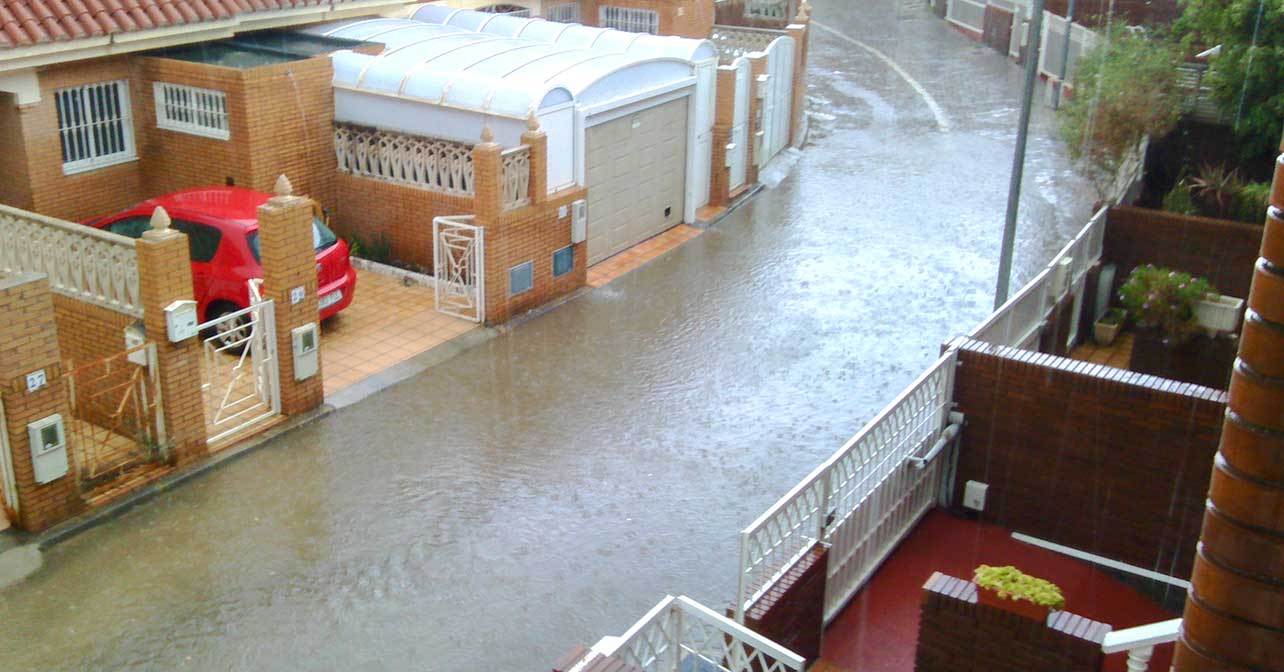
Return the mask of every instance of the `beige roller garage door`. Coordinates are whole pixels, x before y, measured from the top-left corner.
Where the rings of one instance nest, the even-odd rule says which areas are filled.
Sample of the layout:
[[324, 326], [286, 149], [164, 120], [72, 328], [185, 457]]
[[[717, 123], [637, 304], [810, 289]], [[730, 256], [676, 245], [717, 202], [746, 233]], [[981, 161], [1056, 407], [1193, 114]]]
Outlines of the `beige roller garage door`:
[[588, 260], [591, 265], [682, 222], [684, 204], [688, 97], [684, 97], [588, 128], [586, 143], [586, 179], [588, 187]]

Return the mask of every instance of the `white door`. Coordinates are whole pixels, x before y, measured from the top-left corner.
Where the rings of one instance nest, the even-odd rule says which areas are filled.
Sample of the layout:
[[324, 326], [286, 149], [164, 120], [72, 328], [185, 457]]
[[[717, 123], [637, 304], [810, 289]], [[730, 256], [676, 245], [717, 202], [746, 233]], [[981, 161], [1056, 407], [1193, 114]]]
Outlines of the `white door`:
[[762, 101], [763, 124], [762, 151], [759, 156], [758, 165], [763, 166], [789, 143], [791, 130], [794, 41], [787, 36], [774, 39], [766, 51], [768, 64], [765, 84], [760, 82]]
[[748, 131], [749, 126], [748, 122], [750, 95], [750, 62], [743, 57], [736, 59], [732, 66], [735, 70], [735, 93], [733, 111], [733, 123], [730, 135], [730, 146], [728, 150], [728, 162], [730, 170], [729, 189], [733, 191], [744, 185], [747, 178], [747, 164], [749, 136]]
[[586, 136], [586, 181], [588, 188], [588, 264], [594, 264], [683, 221], [685, 201], [688, 96], [682, 97], [589, 127]]

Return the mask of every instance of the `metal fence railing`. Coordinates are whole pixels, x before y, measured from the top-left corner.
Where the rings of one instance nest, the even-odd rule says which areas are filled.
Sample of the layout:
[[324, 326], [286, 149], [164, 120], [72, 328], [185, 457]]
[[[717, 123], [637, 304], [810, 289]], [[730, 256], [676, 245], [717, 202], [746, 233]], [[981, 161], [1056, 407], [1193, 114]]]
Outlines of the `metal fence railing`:
[[667, 596], [619, 638], [608, 638], [594, 648], [597, 652], [647, 672], [675, 672], [696, 671], [719, 672], [802, 672], [805, 659], [790, 650], [715, 612], [685, 596]]
[[938, 459], [943, 440], [953, 436], [951, 412], [956, 354], [952, 349], [938, 360], [848, 442], [741, 532], [738, 591], [735, 606], [737, 620], [743, 621], [745, 611], [777, 582], [782, 575], [818, 541], [830, 543], [825, 602], [825, 620], [831, 620], [938, 498], [948, 460]]

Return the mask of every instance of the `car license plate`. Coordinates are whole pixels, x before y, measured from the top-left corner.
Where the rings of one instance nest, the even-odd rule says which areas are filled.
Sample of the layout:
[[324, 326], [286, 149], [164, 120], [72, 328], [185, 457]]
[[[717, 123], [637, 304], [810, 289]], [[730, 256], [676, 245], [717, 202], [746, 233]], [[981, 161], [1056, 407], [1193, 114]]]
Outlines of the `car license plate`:
[[338, 303], [342, 298], [342, 290], [336, 290], [320, 298], [319, 303], [319, 309], [324, 309]]

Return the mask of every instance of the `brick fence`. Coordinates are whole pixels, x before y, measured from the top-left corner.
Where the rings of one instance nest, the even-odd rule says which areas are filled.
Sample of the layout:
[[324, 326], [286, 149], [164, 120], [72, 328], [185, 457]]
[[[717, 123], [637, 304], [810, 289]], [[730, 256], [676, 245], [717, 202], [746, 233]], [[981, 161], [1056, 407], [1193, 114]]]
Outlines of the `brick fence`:
[[745, 625], [751, 629], [811, 661], [820, 660], [824, 628], [824, 612], [829, 546], [816, 544], [787, 570], [760, 599], [745, 611]]
[[990, 484], [983, 520], [1072, 547], [1172, 575], [1189, 576], [1226, 400], [1222, 391], [1068, 359], [958, 339], [959, 364], [954, 399], [968, 420], [963, 431], [955, 491], [960, 492], [968, 479]]
[[974, 583], [935, 572], [923, 588], [915, 666], [917, 672], [1097, 672], [1103, 663], [1101, 643], [1110, 626], [1067, 612], [1056, 612], [1046, 623], [978, 603], [977, 587]]
[[1247, 296], [1262, 234], [1262, 226], [1140, 208], [1123, 206], [1111, 208], [1108, 213], [1101, 263], [1114, 263], [1117, 268], [1112, 294], [1116, 293], [1134, 267], [1148, 263], [1186, 272], [1206, 279], [1217, 287], [1222, 294], [1243, 298]]

